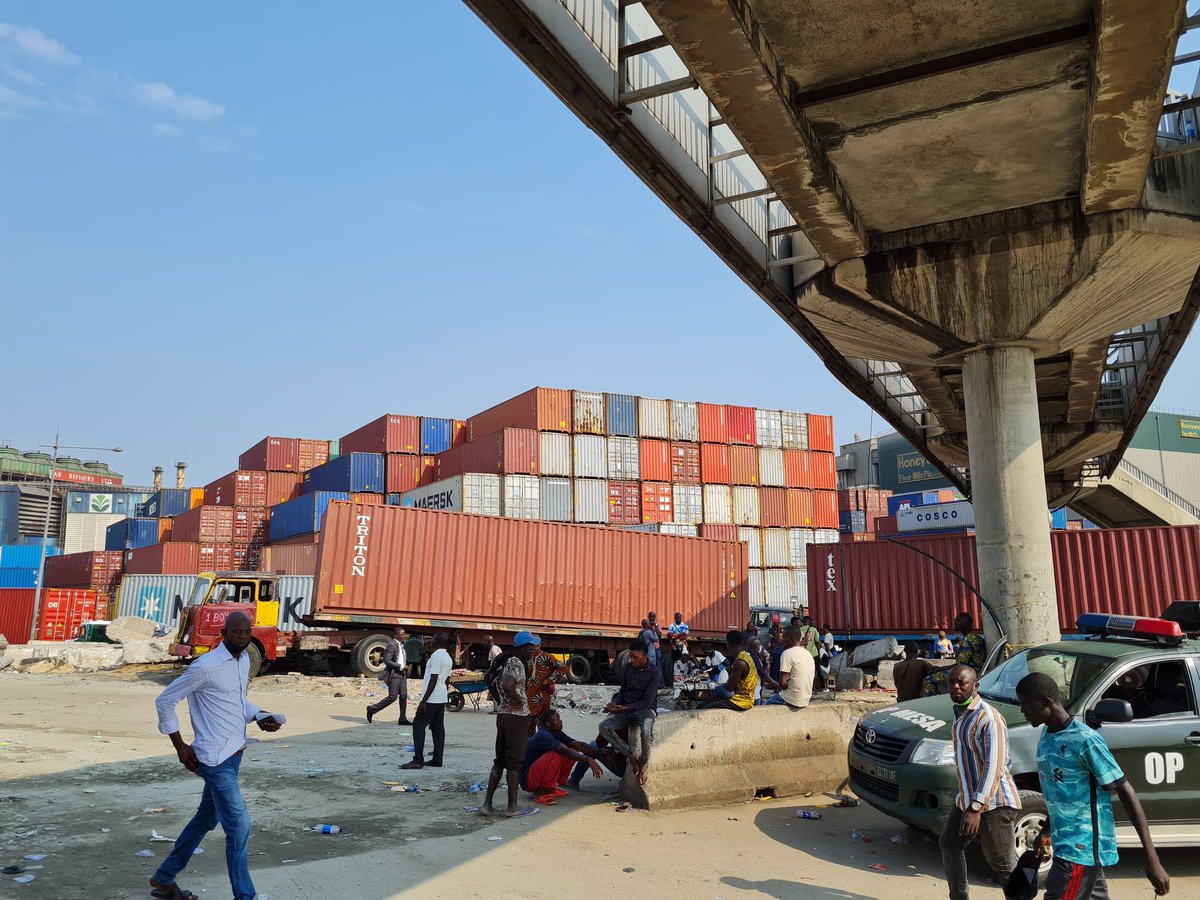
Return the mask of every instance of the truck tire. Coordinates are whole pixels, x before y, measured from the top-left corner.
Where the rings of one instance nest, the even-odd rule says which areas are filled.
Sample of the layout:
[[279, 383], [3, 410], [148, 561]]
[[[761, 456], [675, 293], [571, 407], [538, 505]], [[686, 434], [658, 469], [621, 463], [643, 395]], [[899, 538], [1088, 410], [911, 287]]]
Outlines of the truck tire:
[[623, 674], [629, 660], [629, 650], [626, 649], [621, 651], [617, 656], [612, 666], [615, 677], [615, 683], [619, 685], [623, 683]]
[[251, 680], [261, 673], [265, 667], [265, 658], [263, 652], [258, 645], [253, 642], [245, 649], [249, 660], [249, 667], [248, 676]]
[[[1027, 850], [1035, 849], [1034, 842], [1048, 818], [1048, 809], [1043, 796], [1040, 792], [1022, 789], [1019, 793], [1021, 809], [1014, 825], [1014, 843], [1018, 857]], [[1039, 870], [1039, 881], [1043, 883], [1053, 862], [1052, 855], [1044, 860]]]
[[357, 642], [353, 649], [351, 665], [355, 674], [378, 677], [384, 670], [383, 659], [383, 654], [391, 638], [385, 634], [371, 634]]
[[593, 669], [591, 662], [587, 657], [577, 654], [571, 656], [566, 663], [567, 677], [570, 683], [575, 684], [581, 684], [589, 682], [591, 680]]

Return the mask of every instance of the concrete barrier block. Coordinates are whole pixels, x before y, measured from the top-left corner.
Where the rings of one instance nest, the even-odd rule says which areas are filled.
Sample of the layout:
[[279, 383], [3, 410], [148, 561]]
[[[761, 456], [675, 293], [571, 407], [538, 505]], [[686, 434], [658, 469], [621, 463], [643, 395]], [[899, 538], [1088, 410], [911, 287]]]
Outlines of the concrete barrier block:
[[854, 649], [852, 656], [852, 665], [861, 669], [883, 659], [898, 659], [902, 654], [900, 645], [894, 637], [886, 637], [862, 645]]
[[113, 619], [106, 627], [106, 634], [109, 639], [118, 643], [123, 643], [127, 641], [147, 641], [154, 637], [158, 624], [152, 620], [135, 616], [124, 616]]
[[894, 676], [894, 669], [899, 661], [891, 660], [884, 660], [879, 663], [877, 674], [875, 679], [879, 687], [888, 690], [895, 690], [896, 686]]
[[121, 645], [124, 649], [123, 663], [128, 664], [148, 664], [174, 661], [177, 657], [172, 654], [169, 649], [174, 640], [168, 636], [147, 641], [126, 640]]
[[837, 671], [836, 682], [836, 689], [840, 691], [855, 690], [862, 690], [865, 684], [865, 678], [864, 673], [861, 669], [853, 667], [847, 667]]
[[8, 648], [9, 644], [8, 640], [4, 634], [0, 634], [0, 651], [4, 651]]

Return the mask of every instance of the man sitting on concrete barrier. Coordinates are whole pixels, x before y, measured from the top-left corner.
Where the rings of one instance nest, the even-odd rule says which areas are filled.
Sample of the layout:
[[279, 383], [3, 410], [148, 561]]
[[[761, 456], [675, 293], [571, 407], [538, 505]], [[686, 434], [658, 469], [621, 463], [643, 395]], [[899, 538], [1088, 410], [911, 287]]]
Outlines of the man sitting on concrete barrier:
[[717, 697], [699, 708], [703, 709], [723, 709], [741, 712], [748, 710], [754, 705], [755, 694], [758, 684], [757, 671], [750, 655], [745, 648], [746, 640], [744, 632], [735, 629], [729, 631], [726, 638], [727, 650], [726, 657], [732, 661], [727, 668], [727, 683], [716, 688]]
[[[600, 723], [599, 733], [618, 753], [627, 758], [640, 782], [645, 784], [648, 778], [648, 765], [656, 711], [657, 692], [661, 682], [661, 671], [650, 663], [647, 643], [639, 639], [630, 645], [628, 662], [623, 673], [622, 686], [603, 710], [610, 715]], [[634, 724], [640, 725], [641, 734], [641, 753], [635, 755], [629, 742], [620, 736], [619, 731]]]
[[561, 790], [560, 785], [565, 785], [575, 763], [590, 768], [596, 778], [601, 777], [601, 769], [594, 757], [599, 752], [588, 745], [573, 739], [563, 731], [562, 721], [557, 711], [546, 708], [537, 718], [540, 726], [535, 734], [529, 739], [519, 776], [521, 788], [534, 794], [538, 804], [553, 804], [556, 798], [567, 795], [566, 791]]
[[793, 709], [806, 708], [811, 701], [812, 689], [814, 679], [813, 658], [807, 650], [799, 645], [799, 634], [797, 628], [789, 627], [784, 630], [783, 637], [784, 650], [781, 660], [779, 682], [780, 690], [766, 701], [766, 705], [785, 705]]

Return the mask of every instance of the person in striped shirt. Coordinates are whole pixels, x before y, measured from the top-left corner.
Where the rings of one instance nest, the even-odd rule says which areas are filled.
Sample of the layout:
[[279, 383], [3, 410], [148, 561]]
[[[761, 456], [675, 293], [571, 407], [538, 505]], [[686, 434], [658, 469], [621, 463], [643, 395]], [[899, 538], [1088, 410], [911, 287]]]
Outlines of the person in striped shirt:
[[971, 665], [954, 666], [948, 677], [955, 718], [952, 731], [958, 786], [955, 802], [940, 837], [940, 844], [951, 900], [967, 900], [969, 892], [965, 854], [966, 847], [978, 838], [985, 858], [1001, 884], [1005, 884], [1016, 865], [1014, 826], [1021, 805], [1017, 788], [1010, 772], [1007, 726], [1003, 717], [977, 693], [977, 671]]

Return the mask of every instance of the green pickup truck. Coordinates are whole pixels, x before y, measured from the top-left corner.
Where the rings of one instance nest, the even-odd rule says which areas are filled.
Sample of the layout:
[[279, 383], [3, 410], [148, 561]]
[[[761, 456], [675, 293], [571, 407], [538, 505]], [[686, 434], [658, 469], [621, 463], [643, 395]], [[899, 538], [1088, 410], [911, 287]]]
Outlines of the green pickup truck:
[[[1066, 711], [1101, 729], [1111, 752], [1140, 797], [1157, 847], [1200, 845], [1200, 640], [1184, 637], [1195, 630], [1195, 603], [1176, 604], [1160, 620], [1085, 613], [1078, 627], [1089, 637], [1046, 644], [1021, 651], [979, 679], [979, 693], [1003, 715], [1009, 727], [1011, 772], [1020, 791], [1023, 808], [1013, 834], [1019, 852], [1031, 848], [1047, 814], [1038, 779], [1035, 749], [1041, 732], [1025, 722], [1014, 694], [1017, 683], [1029, 672], [1043, 672], [1057, 680]], [[952, 702], [943, 694], [872, 711], [857, 725], [848, 753], [851, 787], [863, 801], [892, 817], [929, 832], [939, 833], [956, 797], [956, 778], [951, 740]], [[1118, 847], [1137, 847], [1140, 843], [1120, 804], [1114, 804]]]

